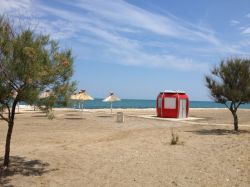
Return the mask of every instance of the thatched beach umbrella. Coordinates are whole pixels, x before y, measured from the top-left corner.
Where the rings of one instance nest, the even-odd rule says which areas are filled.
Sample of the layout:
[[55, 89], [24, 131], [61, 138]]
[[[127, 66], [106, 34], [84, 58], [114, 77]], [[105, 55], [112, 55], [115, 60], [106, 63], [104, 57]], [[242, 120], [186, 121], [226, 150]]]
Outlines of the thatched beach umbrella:
[[[78, 94], [73, 94], [71, 97], [72, 100], [81, 101], [82, 101], [82, 105], [83, 107], [83, 102], [89, 100], [94, 100], [91, 96], [86, 93], [86, 90], [80, 90]], [[80, 107], [80, 102], [79, 105]]]
[[112, 103], [116, 101], [120, 101], [120, 97], [119, 99], [118, 97], [114, 95], [115, 94], [111, 92], [109, 96], [108, 96], [102, 101], [105, 102], [110, 102], [111, 114], [112, 112]]
[[73, 100], [77, 100], [77, 93], [75, 93], [69, 97], [71, 98], [69, 99]]
[[[44, 100], [52, 96], [55, 96], [53, 92], [53, 91], [47, 89], [38, 96], [40, 100], [41, 99]], [[46, 112], [46, 114], [49, 119], [53, 119], [54, 117], [53, 111], [53, 107], [52, 105], [50, 109], [50, 107], [46, 109], [48, 109]], [[35, 110], [35, 104], [34, 106], [34, 112]], [[42, 105], [41, 107], [43, 107]]]
[[50, 90], [45, 90], [47, 91], [42, 92], [39, 96], [40, 99], [44, 99], [49, 97], [52, 93]]
[[87, 100], [94, 100], [91, 96], [86, 93], [86, 90], [80, 90], [80, 93], [79, 91], [77, 98], [78, 96], [78, 100], [86, 101]]
[[[47, 89], [48, 90], [46, 90], [39, 95], [39, 99], [45, 99], [51, 96], [52, 95], [52, 91]], [[35, 107], [34, 105], [34, 109], [35, 111]]]

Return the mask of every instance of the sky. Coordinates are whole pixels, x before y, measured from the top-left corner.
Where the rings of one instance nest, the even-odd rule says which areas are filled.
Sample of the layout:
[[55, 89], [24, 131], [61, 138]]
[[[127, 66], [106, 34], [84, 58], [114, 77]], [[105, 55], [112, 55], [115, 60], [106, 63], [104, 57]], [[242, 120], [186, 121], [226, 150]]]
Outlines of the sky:
[[36, 33], [50, 34], [52, 39], [58, 40], [62, 49], [71, 48], [73, 52], [75, 73], [72, 79], [78, 81], [78, 89], [85, 89], [92, 96], [96, 98], [105, 98], [111, 91], [124, 99], [155, 99], [160, 91], [169, 90], [184, 90], [189, 95], [190, 100], [197, 101], [210, 100], [209, 93], [205, 85], [204, 75], [208, 74], [220, 61], [232, 57], [249, 57], [250, 51], [250, 0], [211, 0], [207, 1], [193, 0], [184, 1], [180, 0], [73, 0], [69, 1], [55, 0], [0, 0], [0, 13], [8, 16], [16, 22], [20, 22], [34, 29]]

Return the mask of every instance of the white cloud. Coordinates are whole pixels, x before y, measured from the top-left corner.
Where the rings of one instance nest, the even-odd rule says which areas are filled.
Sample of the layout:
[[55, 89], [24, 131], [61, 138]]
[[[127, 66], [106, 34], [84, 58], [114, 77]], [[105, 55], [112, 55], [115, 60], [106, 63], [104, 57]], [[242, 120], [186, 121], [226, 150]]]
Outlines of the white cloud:
[[248, 18], [250, 18], [250, 13], [245, 16]]
[[[168, 54], [159, 54], [146, 52], [143, 47], [139, 42], [122, 37], [118, 35], [108, 33], [108, 32], [92, 27], [86, 28], [86, 25], [85, 28], [92, 32], [99, 40], [97, 41], [103, 41], [103, 47], [105, 52], [104, 59], [109, 62], [116, 63], [133, 66], [159, 67], [168, 69], [173, 68], [186, 71], [195, 70], [199, 69], [200, 70], [204, 70], [207, 66], [207, 64], [202, 64], [195, 62], [191, 59], [183, 57], [180, 57]], [[92, 38], [89, 43], [93, 42]]]
[[237, 20], [230, 20], [230, 26], [235, 26], [239, 24], [241, 23]]
[[245, 47], [250, 46], [250, 40], [245, 40], [243, 41], [242, 41], [238, 44], [241, 46]]
[[33, 1], [31, 0], [1, 0], [0, 5], [0, 13], [2, 14], [4, 13], [8, 15], [9, 16], [30, 16], [30, 10], [33, 3]]
[[14, 10], [28, 9], [30, 6], [32, 2], [31, 0], [1, 0], [1, 2], [0, 11], [5, 12], [16, 11]]
[[[225, 53], [241, 53], [241, 51], [237, 50], [226, 44], [216, 37], [214, 31], [205, 27], [198, 26], [188, 22], [186, 22], [172, 15], [166, 16], [151, 12], [127, 3], [127, 2], [120, 0], [106, 2], [95, 0], [77, 0], [73, 2], [67, 2], [68, 5], [75, 6], [80, 10], [87, 11], [89, 16], [91, 16], [92, 23], [101, 28], [113, 32], [119, 31], [118, 27], [119, 28], [125, 26], [136, 33], [136, 32], [152, 34], [156, 36], [165, 38], [166, 39], [174, 39], [182, 41], [203, 43], [211, 45], [220, 52]], [[101, 18], [101, 20], [95, 20], [96, 17]], [[112, 29], [109, 28], [112, 23]]]
[[209, 42], [213, 44], [217, 44], [219, 43], [218, 39], [214, 35], [214, 33], [207, 29], [192, 25], [192, 24], [182, 22], [174, 17], [166, 16], [150, 12], [141, 8], [131, 5], [126, 2], [121, 0], [112, 1], [108, 1], [90, 0], [80, 0], [66, 3], [81, 9], [87, 11], [94, 16], [99, 17], [106, 21], [111, 22], [117, 26], [127, 25], [133, 29], [141, 29], [155, 34], [187, 40], [198, 41], [204, 41]]
[[117, 49], [113, 48], [113, 53], [118, 53], [122, 60], [118, 62], [126, 65], [150, 67], [154, 67], [168, 69], [176, 69], [184, 71], [190, 71], [203, 70], [207, 69], [208, 65], [209, 64], [194, 62], [192, 59], [179, 57], [177, 56], [165, 54], [165, 55], [154, 54], [150, 54], [142, 52], [139, 50], [135, 51], [131, 54], [130, 51], [122, 51], [122, 52]]
[[244, 30], [240, 33], [248, 35], [250, 34], [250, 27], [246, 27], [248, 28], [244, 28]]
[[[192, 24], [173, 16], [168, 16], [157, 14], [135, 6], [121, 0], [111, 1], [86, 0], [66, 2], [70, 9], [76, 9], [76, 11], [69, 11], [69, 9], [61, 9], [48, 6], [41, 2], [28, 0], [17, 1], [11, 0], [12, 4], [5, 0], [4, 6], [0, 10], [10, 14], [21, 9], [26, 10], [21, 12], [25, 19], [22, 20], [29, 22], [31, 26], [34, 26], [38, 32], [51, 34], [53, 38], [67, 40], [77, 38], [77, 41], [83, 45], [87, 43], [98, 51], [98, 57], [110, 62], [127, 65], [140, 66], [174, 68], [180, 70], [188, 70], [206, 69], [207, 63], [201, 63], [193, 59], [195, 55], [181, 55], [181, 51], [185, 50], [180, 44], [174, 46], [179, 53], [170, 53], [176, 41], [186, 42], [190, 51], [192, 51], [192, 44], [194, 49], [200, 49], [200, 45], [205, 46], [209, 45], [211, 47], [203, 49], [204, 54], [217, 53], [225, 53], [232, 52], [237, 53], [238, 48], [225, 45], [215, 36], [215, 32], [210, 29]], [[156, 50], [147, 50], [154, 45], [165, 50], [160, 52]], [[149, 41], [145, 41], [150, 35], [156, 39], [149, 39]], [[96, 58], [96, 55], [89, 57]]]

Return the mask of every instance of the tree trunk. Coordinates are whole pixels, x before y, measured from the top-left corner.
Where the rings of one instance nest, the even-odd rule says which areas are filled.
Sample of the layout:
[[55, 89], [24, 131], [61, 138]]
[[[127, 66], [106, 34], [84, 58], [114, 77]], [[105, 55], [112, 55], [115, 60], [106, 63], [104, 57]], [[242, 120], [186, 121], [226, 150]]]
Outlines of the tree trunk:
[[9, 166], [9, 162], [10, 148], [11, 138], [14, 124], [13, 122], [9, 122], [8, 125], [8, 130], [6, 138], [5, 152], [4, 161], [4, 167], [8, 167]]
[[5, 152], [4, 161], [4, 167], [8, 167], [9, 165], [10, 148], [12, 133], [14, 124], [15, 112], [17, 102], [18, 101], [14, 100], [11, 111], [10, 118], [8, 124], [8, 130], [6, 138]]
[[238, 128], [238, 119], [237, 115], [235, 111], [231, 111], [233, 115], [234, 121], [234, 130], [236, 131], [240, 130]]

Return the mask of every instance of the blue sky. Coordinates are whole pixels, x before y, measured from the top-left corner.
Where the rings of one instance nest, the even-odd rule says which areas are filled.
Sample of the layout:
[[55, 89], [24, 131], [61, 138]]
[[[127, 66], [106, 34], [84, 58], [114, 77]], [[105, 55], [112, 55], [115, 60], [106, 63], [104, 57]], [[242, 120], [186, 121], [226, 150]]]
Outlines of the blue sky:
[[192, 0], [187, 1], [179, 0], [76, 0], [69, 1], [53, 0], [0, 0], [0, 13], [5, 14], [30, 26], [40, 33], [50, 34], [53, 39], [59, 40], [62, 48], [72, 48], [75, 59], [75, 73], [73, 79], [78, 81], [78, 89], [86, 89], [88, 93], [94, 97], [102, 98], [112, 91], [122, 98], [154, 99], [160, 91], [167, 89], [185, 90], [189, 95], [191, 100], [209, 100], [208, 91], [205, 86], [204, 75], [208, 73], [213, 66], [217, 64], [223, 59], [236, 56], [249, 57], [250, 51], [250, 0], [212, 0], [208, 1]]

